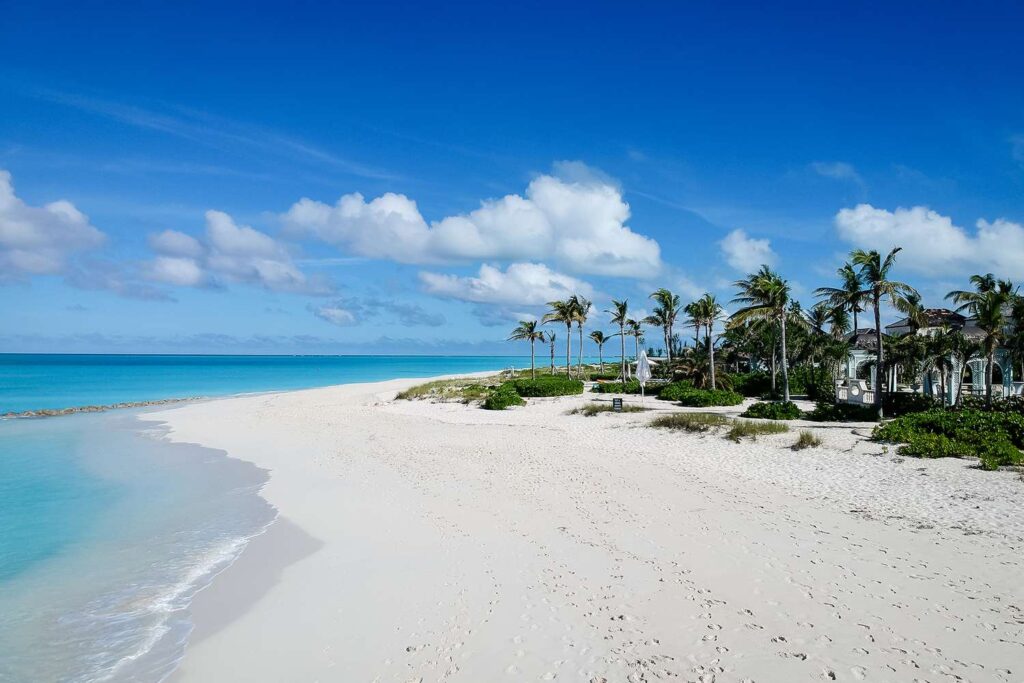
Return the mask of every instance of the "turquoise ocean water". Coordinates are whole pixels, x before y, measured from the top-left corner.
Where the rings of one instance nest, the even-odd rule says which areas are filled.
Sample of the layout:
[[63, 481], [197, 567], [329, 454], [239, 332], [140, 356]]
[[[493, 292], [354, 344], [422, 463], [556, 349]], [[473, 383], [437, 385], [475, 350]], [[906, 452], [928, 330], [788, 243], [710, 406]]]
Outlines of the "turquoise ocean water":
[[[191, 628], [187, 612], [190, 598], [236, 557], [249, 539], [269, 525], [277, 513], [257, 494], [268, 473], [214, 450], [167, 442], [161, 424], [142, 420], [137, 409], [36, 419], [0, 419], [0, 681], [157, 681], [169, 674], [182, 654]], [[0, 413], [196, 396], [212, 396], [497, 369], [525, 365], [521, 357], [406, 357], [112, 356], [0, 355]]]

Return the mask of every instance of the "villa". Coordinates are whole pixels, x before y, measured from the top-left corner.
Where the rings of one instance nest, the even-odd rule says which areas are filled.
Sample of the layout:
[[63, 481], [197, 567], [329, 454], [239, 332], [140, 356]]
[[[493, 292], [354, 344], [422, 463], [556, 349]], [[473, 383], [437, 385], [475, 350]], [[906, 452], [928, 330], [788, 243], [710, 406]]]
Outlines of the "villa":
[[[875, 329], [862, 327], [846, 337], [852, 347], [846, 361], [845, 377], [836, 381], [836, 399], [842, 402], [868, 405], [874, 401], [876, 344]], [[987, 358], [972, 358], [963, 369], [955, 357], [951, 362], [952, 370], [946, 380], [946, 402], [951, 404], [960, 393], [960, 377], [963, 370], [963, 396], [984, 395]], [[929, 336], [945, 331], [960, 331], [972, 339], [979, 339], [985, 335], [975, 321], [949, 309], [935, 308], [924, 310], [926, 324], [916, 330], [917, 335]], [[994, 397], [1024, 394], [1024, 381], [1015, 381], [1012, 358], [1008, 349], [998, 348], [995, 353], [992, 379]], [[942, 393], [939, 372], [933, 368], [923, 373], [910, 386], [898, 383], [898, 367], [889, 369], [886, 388], [891, 392], [907, 391], [940, 397]], [[891, 338], [900, 338], [916, 332], [908, 317], [885, 326], [884, 335]]]

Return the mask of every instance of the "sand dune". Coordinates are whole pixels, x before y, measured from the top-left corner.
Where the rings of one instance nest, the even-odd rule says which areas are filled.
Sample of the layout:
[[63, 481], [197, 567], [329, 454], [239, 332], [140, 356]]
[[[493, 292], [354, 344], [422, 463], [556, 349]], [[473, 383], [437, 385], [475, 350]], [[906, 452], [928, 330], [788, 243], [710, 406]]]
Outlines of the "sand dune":
[[570, 417], [565, 411], [594, 397], [531, 400], [527, 407], [496, 413], [456, 404], [390, 401], [404, 381], [219, 400], [152, 413], [172, 427], [172, 438], [218, 448], [273, 471], [263, 495], [280, 509], [281, 519], [194, 603], [196, 631], [175, 681], [325, 681], [803, 681], [1024, 681], [1024, 584], [1022, 482], [1016, 473], [978, 471], [967, 462], [900, 459], [842, 426], [817, 430], [825, 446], [794, 453], [795, 433], [735, 444], [715, 435], [689, 435], [650, 429], [650, 413]]

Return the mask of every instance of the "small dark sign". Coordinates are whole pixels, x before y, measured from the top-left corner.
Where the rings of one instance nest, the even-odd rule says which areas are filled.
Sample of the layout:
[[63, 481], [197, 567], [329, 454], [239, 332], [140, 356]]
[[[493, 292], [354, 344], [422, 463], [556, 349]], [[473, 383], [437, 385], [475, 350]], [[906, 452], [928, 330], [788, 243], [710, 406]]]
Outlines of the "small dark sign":
[[623, 406], [623, 400], [620, 398], [613, 398], [613, 412], [622, 412]]

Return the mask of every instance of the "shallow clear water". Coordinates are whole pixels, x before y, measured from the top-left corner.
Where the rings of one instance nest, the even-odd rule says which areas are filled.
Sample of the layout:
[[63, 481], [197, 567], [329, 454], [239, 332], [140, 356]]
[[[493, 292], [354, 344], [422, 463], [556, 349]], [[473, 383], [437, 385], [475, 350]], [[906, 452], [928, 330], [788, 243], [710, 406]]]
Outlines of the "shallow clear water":
[[421, 377], [529, 366], [529, 357], [509, 356], [226, 356], [31, 354], [0, 354], [0, 413], [63, 408], [201, 396], [217, 396], [260, 391], [282, 390], [410, 377]]
[[191, 596], [237, 556], [249, 538], [263, 530], [276, 513], [257, 493], [266, 478], [266, 472], [216, 451], [163, 441], [160, 425], [141, 421], [127, 411], [98, 415], [78, 415], [45, 420], [10, 420], [0, 423], [0, 577], [0, 681], [31, 681], [158, 680], [173, 669], [191, 630], [187, 609]]
[[[170, 673], [181, 656], [191, 629], [188, 608], [192, 596], [238, 556], [250, 538], [264, 530], [277, 513], [257, 494], [268, 476], [263, 470], [210, 449], [167, 442], [161, 425], [139, 419], [140, 409], [39, 419], [0, 419], [0, 681], [155, 681]], [[420, 357], [110, 356], [0, 355], [0, 413], [296, 388], [524, 366], [518, 357]]]

